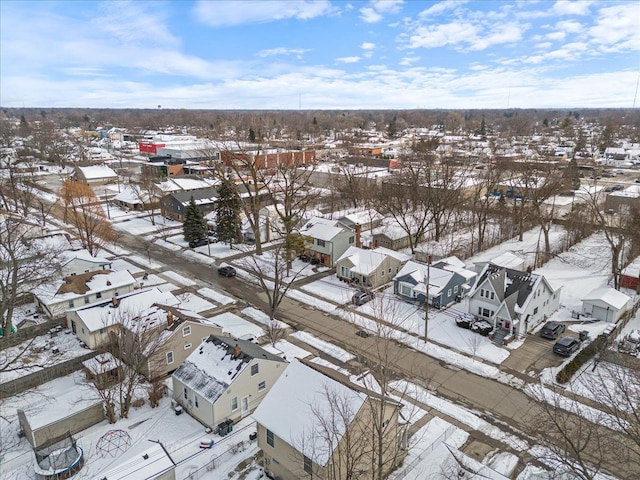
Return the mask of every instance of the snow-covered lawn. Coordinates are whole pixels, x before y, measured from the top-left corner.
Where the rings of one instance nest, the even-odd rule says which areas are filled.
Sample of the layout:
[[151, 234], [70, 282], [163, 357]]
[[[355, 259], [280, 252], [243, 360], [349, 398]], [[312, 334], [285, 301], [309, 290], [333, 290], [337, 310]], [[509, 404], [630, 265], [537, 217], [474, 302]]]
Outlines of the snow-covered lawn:
[[166, 277], [167, 277], [179, 284], [183, 286], [194, 286], [198, 284], [193, 280], [185, 277], [175, 272], [171, 271], [165, 271], [159, 274]]
[[[245, 270], [252, 272], [260, 272], [266, 277], [273, 279], [276, 260], [275, 257], [278, 253], [283, 253], [276, 250], [265, 250], [261, 256], [254, 255], [245, 257], [235, 261], [234, 264]], [[310, 263], [306, 263], [296, 258], [292, 262], [290, 270], [287, 275], [285, 261], [280, 257], [278, 261], [283, 269], [282, 276], [282, 282], [287, 283], [292, 281], [301, 279], [314, 274], [313, 267]], [[320, 267], [317, 271], [323, 271], [327, 268]]]
[[273, 325], [277, 328], [287, 328], [290, 326], [283, 322], [276, 319], [272, 321], [270, 320], [268, 315], [260, 310], [252, 307], [243, 309], [241, 313], [259, 323], [269, 327]]
[[345, 363], [355, 358], [354, 355], [339, 347], [323, 340], [322, 340], [307, 332], [299, 331], [291, 334], [290, 336], [310, 345], [332, 357], [337, 359]]
[[336, 275], [331, 275], [302, 286], [301, 289], [317, 296], [339, 304], [344, 304], [350, 302], [352, 297], [356, 290], [346, 283], [339, 280]]
[[234, 313], [226, 312], [208, 319], [208, 320], [222, 327], [225, 332], [236, 338], [259, 338], [267, 333], [259, 326], [242, 318]]
[[311, 352], [310, 352], [299, 347], [286, 340], [279, 340], [274, 346], [268, 345], [263, 346], [264, 349], [281, 357], [289, 361], [294, 358], [302, 359], [311, 356]]
[[236, 300], [210, 288], [206, 287], [207, 288], [202, 288], [196, 291], [202, 296], [208, 298], [221, 305], [225, 305], [232, 304], [236, 302]]

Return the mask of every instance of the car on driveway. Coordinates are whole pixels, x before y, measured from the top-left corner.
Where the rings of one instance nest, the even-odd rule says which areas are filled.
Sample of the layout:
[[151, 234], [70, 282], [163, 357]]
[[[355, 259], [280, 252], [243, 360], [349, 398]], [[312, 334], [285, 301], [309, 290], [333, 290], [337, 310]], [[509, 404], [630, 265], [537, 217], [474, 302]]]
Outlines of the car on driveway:
[[472, 326], [471, 325], [471, 330], [476, 332], [484, 336], [488, 336], [488, 335], [493, 329], [493, 325], [489, 322], [485, 320], [479, 320], [475, 322], [474, 322]]
[[556, 342], [553, 348], [553, 353], [566, 357], [568, 357], [578, 350], [581, 344], [580, 340], [576, 338], [572, 337], [563, 337]]
[[564, 333], [566, 328], [564, 324], [560, 322], [552, 321], [547, 321], [540, 331], [540, 336], [544, 338], [551, 339], [556, 339], [560, 334]]
[[372, 292], [359, 291], [354, 294], [352, 298], [352, 302], [357, 306], [360, 306], [365, 304], [371, 300], [375, 297], [375, 294]]
[[189, 247], [192, 248], [203, 246], [208, 244], [210, 239], [206, 238], [198, 238], [200, 239], [193, 240], [189, 242]]
[[232, 277], [236, 276], [236, 269], [230, 266], [222, 266], [217, 269], [219, 275], [227, 277]]

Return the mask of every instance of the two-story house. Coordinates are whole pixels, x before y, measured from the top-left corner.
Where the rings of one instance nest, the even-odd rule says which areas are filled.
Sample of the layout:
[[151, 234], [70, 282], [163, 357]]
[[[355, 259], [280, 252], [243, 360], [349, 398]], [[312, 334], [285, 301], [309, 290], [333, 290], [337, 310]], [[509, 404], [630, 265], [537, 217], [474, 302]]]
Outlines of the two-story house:
[[359, 285], [371, 288], [376, 288], [390, 282], [399, 271], [405, 263], [409, 261], [411, 257], [408, 255], [381, 247], [371, 250], [364, 249], [356, 247], [349, 247], [345, 253], [336, 261], [336, 274], [339, 279], [350, 282], [354, 282]]
[[300, 229], [299, 233], [304, 237], [308, 239], [306, 248], [310, 257], [316, 260], [322, 265], [329, 267], [333, 267], [335, 263], [344, 253], [351, 246], [360, 247], [360, 226], [352, 228], [337, 220], [326, 219], [319, 217], [313, 217]]
[[468, 312], [478, 318], [484, 319], [493, 324], [495, 334], [500, 336], [519, 337], [534, 328], [547, 318], [559, 308], [560, 288], [553, 288], [542, 275], [501, 267], [490, 263], [485, 266], [469, 294]]
[[399, 413], [402, 405], [397, 401], [353, 383], [345, 376], [334, 370], [311, 363], [294, 359], [252, 416], [257, 423], [258, 445], [263, 450], [264, 468], [269, 477], [284, 480], [296, 480], [302, 478], [312, 478], [320, 480], [346, 480], [352, 478], [377, 478], [377, 469], [380, 463], [383, 477], [399, 463], [404, 455], [406, 426], [400, 422]]
[[172, 375], [174, 399], [192, 416], [205, 425], [215, 430], [220, 423], [229, 420], [237, 421], [252, 413], [285, 370], [286, 361], [257, 345], [248, 341], [215, 335], [209, 335]]

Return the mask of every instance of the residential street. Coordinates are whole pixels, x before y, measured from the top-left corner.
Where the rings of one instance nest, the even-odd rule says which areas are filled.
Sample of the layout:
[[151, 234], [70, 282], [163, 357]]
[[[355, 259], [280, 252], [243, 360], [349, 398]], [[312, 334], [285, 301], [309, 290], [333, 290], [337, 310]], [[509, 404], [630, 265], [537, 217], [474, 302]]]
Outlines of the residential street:
[[[397, 375], [434, 391], [440, 396], [472, 409], [487, 421], [517, 436], [522, 431], [526, 431], [541, 413], [541, 406], [520, 390], [492, 379], [479, 376], [447, 365], [422, 353], [392, 342], [390, 361]], [[289, 298], [284, 298], [277, 315], [279, 319], [300, 330], [304, 330], [353, 352], [363, 364], [367, 361], [376, 362], [371, 352], [375, 352], [376, 337], [362, 338], [356, 335], [357, 327], [341, 319], [309, 307]], [[152, 260], [165, 265], [181, 274], [206, 283], [260, 308], [265, 309], [266, 297], [259, 288], [238, 278], [220, 278], [213, 267], [189, 261], [183, 257], [174, 255], [160, 247], [151, 244], [149, 254]], [[640, 462], [630, 466], [620, 461], [619, 452], [611, 451], [607, 463], [607, 470], [621, 478], [640, 478]], [[138, 237], [124, 233], [118, 238], [118, 243], [146, 258], [148, 250]], [[494, 438], [495, 445], [505, 450], [514, 449]], [[629, 440], [621, 434], [617, 434], [620, 445]], [[477, 432], [471, 436], [483, 437], [484, 442], [493, 440]]]

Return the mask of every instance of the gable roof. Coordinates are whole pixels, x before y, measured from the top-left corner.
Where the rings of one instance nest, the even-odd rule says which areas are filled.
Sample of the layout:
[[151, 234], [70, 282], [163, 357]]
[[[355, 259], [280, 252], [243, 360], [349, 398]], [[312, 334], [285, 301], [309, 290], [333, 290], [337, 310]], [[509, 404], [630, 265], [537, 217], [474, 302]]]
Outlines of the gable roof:
[[331, 401], [331, 397], [338, 398], [348, 407], [337, 416], [341, 418], [331, 428], [337, 444], [366, 401], [367, 395], [333, 379], [306, 364], [294, 359], [268, 393], [253, 414], [254, 420], [263, 425], [294, 448], [298, 448], [301, 441], [305, 441], [305, 454], [317, 464], [322, 466], [326, 465], [332, 453], [323, 435], [317, 435], [321, 429], [320, 425], [322, 420], [319, 416], [328, 418], [335, 407]]
[[368, 250], [352, 246], [350, 246], [342, 256], [338, 260], [336, 263], [347, 260], [352, 264], [351, 270], [356, 273], [364, 275], [368, 275], [376, 270], [382, 263], [386, 259], [387, 255], [382, 252], [379, 252], [375, 250]]
[[630, 300], [629, 296], [611, 287], [601, 287], [593, 290], [584, 298], [582, 300], [583, 302], [596, 301], [601, 301], [615, 309], [620, 310], [624, 308]]
[[84, 166], [86, 167], [78, 166], [76, 167], [82, 174], [86, 180], [94, 179], [113, 178], [117, 178], [117, 174], [114, 170], [109, 167], [105, 165], [96, 165], [92, 166]]
[[49, 305], [53, 303], [74, 299], [78, 297], [121, 287], [134, 285], [136, 282], [135, 278], [126, 270], [121, 271], [100, 270], [92, 272], [87, 272], [76, 275], [71, 275], [58, 282], [37, 287], [34, 292], [44, 304]]
[[410, 261], [402, 268], [394, 278], [394, 280], [402, 281], [403, 277], [412, 279], [415, 285], [414, 290], [426, 294], [426, 288], [425, 281], [428, 276], [429, 288], [429, 292], [430, 296], [438, 295], [452, 279], [456, 273], [432, 265], [430, 266], [416, 262]]
[[329, 241], [345, 230], [351, 231], [353, 230], [337, 220], [331, 220], [318, 217], [312, 217], [300, 230], [300, 234], [306, 236], [322, 240]]
[[82, 250], [66, 251], [62, 252], [60, 256], [61, 258], [61, 266], [64, 266], [76, 259], [100, 265], [105, 264], [111, 264], [112, 262], [105, 258], [101, 257], [93, 256], [89, 251], [85, 249], [80, 249]]
[[197, 205], [216, 203], [218, 196], [217, 188], [204, 188], [199, 190], [182, 191], [170, 193], [169, 196], [179, 203], [186, 206], [190, 203], [191, 197], [193, 197], [196, 204]]
[[[173, 377], [177, 379], [213, 404], [239, 375], [254, 359], [267, 360], [278, 362], [286, 362], [283, 359], [269, 352], [258, 345], [248, 341], [215, 335], [210, 335], [194, 352], [190, 354], [181, 366], [173, 373]], [[235, 346], [240, 347], [237, 352]]]

